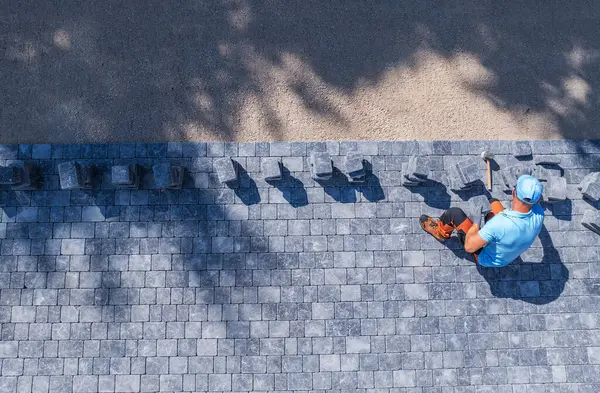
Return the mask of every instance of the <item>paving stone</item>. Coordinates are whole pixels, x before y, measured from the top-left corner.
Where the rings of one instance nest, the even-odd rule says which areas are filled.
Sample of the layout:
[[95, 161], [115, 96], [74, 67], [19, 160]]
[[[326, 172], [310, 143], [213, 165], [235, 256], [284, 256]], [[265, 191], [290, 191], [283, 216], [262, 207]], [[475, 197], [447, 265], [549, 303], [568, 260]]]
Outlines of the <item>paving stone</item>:
[[32, 147], [32, 158], [35, 159], [47, 159], [51, 158], [52, 145], [48, 144], [34, 144]]
[[221, 158], [214, 161], [214, 167], [217, 174], [218, 179], [221, 184], [233, 184], [237, 182], [238, 178], [237, 168], [237, 164], [231, 158], [225, 157], [226, 158]]
[[492, 208], [487, 196], [483, 195], [479, 195], [479, 196], [472, 197], [469, 201], [470, 204], [474, 211], [483, 213], [484, 214], [491, 212]]
[[548, 202], [554, 202], [563, 201], [567, 199], [567, 183], [566, 179], [562, 177], [550, 176], [547, 180], [544, 186], [544, 200]]
[[476, 159], [472, 157], [470, 157], [461, 161], [456, 164], [457, 169], [463, 184], [467, 185], [481, 179], [481, 172], [479, 169], [479, 165]]
[[593, 202], [600, 200], [600, 172], [592, 172], [585, 176], [580, 183], [577, 189], [582, 192], [582, 196], [587, 199]]
[[411, 176], [415, 176], [415, 177], [423, 179], [427, 179], [431, 171], [431, 162], [429, 157], [421, 156], [412, 156], [408, 163], [407, 170]]
[[458, 191], [470, 189], [472, 187], [469, 185], [464, 183], [462, 178], [456, 165], [451, 165], [448, 171], [447, 177], [448, 181], [448, 185], [451, 190]]
[[408, 172], [408, 162], [404, 162], [406, 163], [402, 163], [402, 172], [401, 170], [402, 185], [406, 187], [420, 186], [424, 181], [424, 180], [416, 177], [412, 175]]
[[163, 162], [153, 166], [153, 173], [156, 186], [161, 189], [178, 189], [182, 188], [183, 182], [184, 172], [184, 168], [179, 166], [173, 166], [169, 163]]
[[586, 188], [586, 191], [582, 193], [583, 197], [593, 202], [596, 202], [600, 200], [600, 182], [596, 182], [591, 184]]
[[76, 162], [65, 162], [58, 165], [59, 176], [62, 189], [67, 189], [92, 188], [92, 168], [89, 166], [81, 165]]
[[328, 152], [312, 152], [309, 160], [311, 171], [311, 175], [313, 179], [318, 180], [328, 180], [332, 178], [333, 172], [331, 157]]
[[357, 150], [351, 150], [346, 154], [345, 161], [345, 166], [346, 172], [350, 179], [354, 182], [363, 182], [366, 175], [366, 172], [364, 164], [364, 158], [362, 154]]
[[[41, 188], [43, 181], [40, 171], [42, 170], [39, 167], [27, 162], [16, 161], [11, 164], [11, 167], [7, 167], [3, 175], [0, 171], [0, 184], [9, 184], [13, 190], [25, 191], [28, 190], [36, 190]], [[15, 174], [15, 169], [16, 171], [16, 177]]]
[[582, 220], [582, 225], [586, 228], [600, 235], [600, 211], [591, 209], [585, 209]]
[[282, 179], [282, 165], [280, 160], [276, 158], [263, 158], [261, 167], [264, 179], [267, 181], [276, 181]]
[[519, 177], [526, 174], [531, 176], [532, 172], [531, 168], [523, 165], [514, 165], [501, 170], [501, 176], [503, 184], [505, 191], [512, 191], [516, 187], [517, 181]]
[[0, 184], [5, 185], [17, 185], [21, 183], [23, 178], [23, 172], [19, 168], [13, 167], [0, 167]]
[[528, 157], [532, 155], [532, 149], [530, 143], [527, 141], [514, 141], [513, 144], [512, 148], [514, 157], [519, 158], [524, 158]]
[[578, 186], [578, 190], [582, 191], [583, 192], [587, 191], [587, 189], [589, 185], [597, 182], [600, 181], [600, 172], [592, 172], [584, 176], [582, 180]]
[[116, 165], [112, 167], [111, 172], [111, 176], [112, 184], [124, 188], [130, 188], [135, 189], [139, 188], [141, 176], [141, 166], [136, 164], [131, 165]]
[[547, 181], [550, 176], [556, 176], [560, 177], [561, 173], [560, 169], [556, 170], [551, 169], [541, 165], [536, 165], [532, 174], [532, 175], [540, 181], [543, 182]]
[[561, 157], [558, 155], [536, 155], [534, 158], [534, 163], [537, 165], [557, 165], [561, 163]]

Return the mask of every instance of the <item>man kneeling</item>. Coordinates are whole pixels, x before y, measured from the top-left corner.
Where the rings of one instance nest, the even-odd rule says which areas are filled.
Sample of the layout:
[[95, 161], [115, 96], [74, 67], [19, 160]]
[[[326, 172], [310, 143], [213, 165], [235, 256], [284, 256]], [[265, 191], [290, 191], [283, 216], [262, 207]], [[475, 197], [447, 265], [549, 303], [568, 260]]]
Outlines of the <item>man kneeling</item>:
[[513, 191], [512, 209], [505, 209], [497, 199], [489, 199], [493, 210], [485, 218], [485, 225], [480, 228], [480, 223], [474, 223], [461, 208], [453, 207], [444, 212], [438, 220], [425, 215], [420, 217], [421, 227], [437, 239], [443, 242], [451, 237], [453, 231], [456, 230], [459, 239], [467, 252], [472, 253], [476, 261], [481, 265], [487, 267], [499, 267], [506, 266], [517, 258], [530, 247], [540, 232], [544, 219], [544, 210], [538, 203], [543, 193], [543, 186], [537, 179], [529, 175], [523, 175], [518, 178], [516, 187]]

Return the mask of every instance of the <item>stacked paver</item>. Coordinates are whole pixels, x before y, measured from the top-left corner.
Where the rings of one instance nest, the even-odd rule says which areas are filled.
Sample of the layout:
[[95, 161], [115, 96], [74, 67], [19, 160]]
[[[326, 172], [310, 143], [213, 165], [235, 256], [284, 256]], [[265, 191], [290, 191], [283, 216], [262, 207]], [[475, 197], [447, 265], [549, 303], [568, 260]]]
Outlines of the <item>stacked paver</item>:
[[592, 172], [584, 177], [578, 188], [584, 198], [594, 202], [600, 201], [600, 172]]
[[282, 166], [281, 161], [277, 158], [272, 157], [263, 159], [262, 164], [262, 170], [263, 176], [266, 181], [277, 181], [282, 179]]
[[111, 178], [112, 184], [117, 187], [133, 189], [138, 189], [140, 185], [141, 181], [142, 171], [142, 167], [136, 163], [131, 165], [116, 165], [112, 167], [111, 172]]
[[475, 158], [469, 157], [458, 162], [457, 164], [453, 165], [448, 169], [449, 183], [450, 188], [455, 191], [462, 191], [471, 189], [473, 185], [481, 180], [481, 171], [479, 168], [479, 164]]
[[513, 190], [516, 186], [518, 178], [523, 175], [529, 175], [533, 173], [530, 168], [524, 165], [514, 165], [501, 169], [501, 175], [502, 183], [504, 191], [509, 192]]
[[479, 195], [470, 199], [469, 202], [471, 204], [472, 210], [486, 214], [492, 211], [492, 208], [488, 197], [484, 195]]
[[91, 189], [93, 186], [93, 177], [94, 169], [92, 165], [81, 164], [75, 161], [71, 161], [58, 164], [58, 169], [61, 188], [64, 190], [81, 189]]
[[220, 183], [226, 185], [233, 185], [237, 183], [238, 177], [238, 168], [237, 163], [233, 161], [230, 157], [224, 157], [216, 160], [214, 164], [217, 175]]
[[33, 190], [38, 189], [41, 185], [41, 180], [39, 174], [39, 168], [37, 168], [31, 163], [16, 162], [12, 166], [0, 167], [0, 185], [5, 185], [9, 186], [14, 190]]
[[430, 173], [431, 172], [429, 159], [427, 157], [418, 155], [412, 155], [407, 162], [402, 165], [402, 185], [409, 187], [414, 186], [418, 186], [426, 183]]
[[364, 158], [362, 154], [357, 150], [350, 150], [346, 155], [345, 159], [345, 163], [346, 171], [348, 177], [352, 183], [364, 183], [366, 179], [367, 172], [364, 163]]
[[333, 175], [333, 167], [331, 157], [328, 152], [312, 152], [310, 156], [309, 165], [310, 165], [311, 173], [313, 179], [319, 181], [327, 181], [331, 179]]

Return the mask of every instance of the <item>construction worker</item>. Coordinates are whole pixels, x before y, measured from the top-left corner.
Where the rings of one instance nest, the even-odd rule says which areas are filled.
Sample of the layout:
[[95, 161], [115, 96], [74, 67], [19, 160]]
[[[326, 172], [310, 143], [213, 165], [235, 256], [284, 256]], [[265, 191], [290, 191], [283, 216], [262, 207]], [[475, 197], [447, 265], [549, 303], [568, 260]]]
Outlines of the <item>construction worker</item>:
[[[437, 239], [442, 242], [450, 238], [455, 229], [459, 239], [467, 252], [471, 253], [479, 264], [485, 267], [499, 267], [506, 266], [517, 258], [530, 247], [540, 232], [544, 219], [544, 210], [538, 203], [543, 193], [543, 186], [537, 179], [529, 175], [523, 175], [518, 178], [516, 187], [513, 191], [512, 209], [505, 209], [497, 199], [489, 199], [493, 210], [485, 216], [485, 225], [480, 228], [480, 222], [473, 222], [461, 208], [453, 207], [444, 212], [438, 220], [425, 215], [420, 216], [420, 223], [422, 228]], [[479, 213], [480, 221], [484, 219]]]

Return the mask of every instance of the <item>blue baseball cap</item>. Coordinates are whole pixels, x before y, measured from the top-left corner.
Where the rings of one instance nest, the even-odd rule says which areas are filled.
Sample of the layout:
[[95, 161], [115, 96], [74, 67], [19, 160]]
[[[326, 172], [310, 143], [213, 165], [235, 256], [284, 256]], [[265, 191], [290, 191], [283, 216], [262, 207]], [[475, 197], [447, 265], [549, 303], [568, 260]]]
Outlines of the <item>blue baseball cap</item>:
[[538, 202], [542, 196], [543, 190], [543, 185], [534, 177], [530, 175], [523, 175], [518, 178], [516, 188], [516, 195], [519, 200], [525, 203], [530, 204], [534, 204]]

